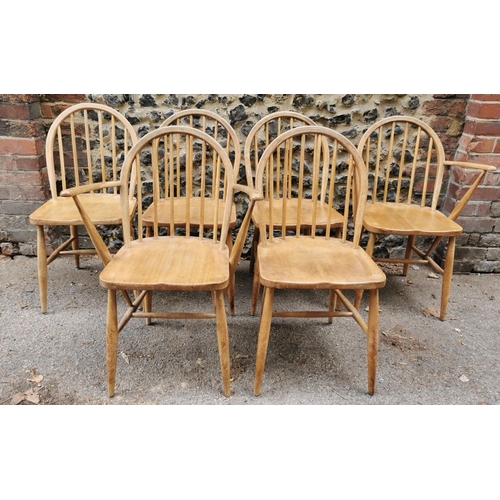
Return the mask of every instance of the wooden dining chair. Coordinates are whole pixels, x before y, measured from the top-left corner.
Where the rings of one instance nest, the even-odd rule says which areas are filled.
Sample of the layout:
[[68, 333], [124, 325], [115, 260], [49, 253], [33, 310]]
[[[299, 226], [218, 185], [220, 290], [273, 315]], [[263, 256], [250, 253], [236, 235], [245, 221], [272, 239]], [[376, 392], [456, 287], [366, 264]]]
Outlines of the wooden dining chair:
[[[369, 169], [370, 186], [363, 224], [369, 235], [367, 251], [378, 262], [388, 262], [403, 264], [402, 274], [406, 276], [411, 264], [427, 264], [443, 276], [439, 316], [441, 320], [445, 321], [453, 270], [456, 238], [462, 233], [462, 228], [456, 221], [458, 217], [488, 170], [494, 171], [495, 167], [465, 162], [446, 161], [442, 142], [433, 129], [421, 120], [404, 116], [393, 116], [381, 120], [369, 127], [363, 135], [357, 147]], [[449, 216], [439, 210], [439, 205], [445, 167], [450, 165], [478, 170], [479, 175]], [[399, 236], [406, 244], [404, 255], [375, 256], [374, 251], [377, 240], [390, 235]], [[433, 253], [443, 238], [448, 240], [443, 266], [436, 262]]]
[[[309, 125], [287, 131], [272, 141], [262, 154], [256, 175], [256, 189], [262, 194], [267, 191], [266, 202], [270, 223], [261, 225], [255, 269], [263, 294], [254, 385], [255, 396], [260, 393], [266, 356], [273, 317], [309, 318], [324, 317], [330, 322], [336, 317], [352, 317], [367, 335], [368, 393], [374, 394], [378, 351], [379, 291], [387, 281], [385, 275], [360, 245], [360, 240], [367, 187], [367, 172], [362, 158], [349, 140], [335, 131], [324, 127]], [[289, 289], [328, 291], [328, 307], [321, 310], [297, 311], [273, 311], [274, 295]], [[353, 305], [351, 296], [356, 290], [369, 290], [369, 305], [367, 319]], [[286, 210], [291, 201], [297, 206], [294, 221], [290, 220]], [[325, 210], [326, 226], [318, 226], [316, 215], [321, 210]], [[283, 208], [280, 219], [275, 220], [274, 204], [277, 199]], [[305, 216], [301, 209], [304, 203], [311, 204], [311, 219]], [[339, 216], [341, 220], [340, 234], [335, 234]], [[304, 225], [312, 230], [305, 233], [302, 229]], [[337, 304], [344, 306], [339, 310]]]
[[[64, 255], [73, 255], [76, 267], [80, 267], [80, 255], [96, 254], [95, 249], [80, 248], [79, 228], [83, 227], [83, 222], [72, 200], [60, 196], [60, 191], [98, 181], [118, 180], [124, 156], [138, 139], [132, 126], [121, 113], [105, 105], [93, 103], [83, 103], [71, 106], [62, 112], [54, 121], [48, 131], [45, 148], [46, 162], [51, 198], [30, 215], [29, 220], [37, 228], [37, 247], [38, 279], [41, 307], [43, 313], [47, 312], [47, 297], [48, 265], [57, 258]], [[123, 223], [119, 191], [116, 187], [111, 190], [95, 190], [80, 198], [93, 223], [105, 226], [119, 226]], [[70, 228], [68, 237], [47, 257], [45, 228], [66, 226]], [[135, 208], [135, 200], [131, 192], [127, 208], [127, 220], [133, 215]]]
[[[106, 327], [106, 351], [109, 397], [114, 395], [115, 387], [118, 335], [131, 318], [145, 318], [148, 325], [154, 318], [173, 319], [215, 319], [216, 325], [224, 394], [230, 396], [230, 365], [228, 335], [224, 297], [239, 260], [250, 221], [254, 202], [260, 197], [255, 190], [235, 183], [232, 163], [220, 144], [204, 132], [191, 127], [171, 125], [154, 130], [140, 139], [125, 158], [120, 181], [65, 191], [64, 195], [73, 197], [94, 243], [107, 263], [100, 275], [100, 285], [108, 291], [108, 305]], [[128, 211], [129, 185], [134, 186], [138, 207], [134, 230], [136, 237], [131, 237], [131, 221], [124, 219], [124, 245], [111, 259], [107, 248], [81, 202], [85, 189], [120, 187], [121, 193], [122, 215]], [[183, 311], [177, 312], [153, 309], [152, 291], [183, 292], [210, 292], [213, 306], [206, 312]], [[231, 251], [226, 243], [230, 227], [233, 193], [240, 189], [249, 195], [250, 203]], [[119, 322], [118, 317], [116, 291], [137, 291]], [[168, 228], [163, 227], [162, 210], [167, 210], [170, 223]], [[213, 196], [225, 201], [220, 205], [216, 203], [213, 209], [207, 209]], [[182, 226], [176, 223], [178, 209], [187, 218]], [[179, 177], [177, 169], [180, 160], [187, 172]], [[178, 194], [184, 190], [183, 207], [178, 200]], [[145, 213], [152, 214], [152, 224], [143, 217]], [[134, 175], [132, 166], [135, 159], [139, 167]], [[130, 178], [136, 174], [135, 182]]]
[[[289, 111], [278, 111], [265, 116], [255, 123], [247, 136], [244, 147], [244, 162], [248, 186], [253, 187], [258, 164], [263, 152], [275, 138], [287, 131], [300, 126], [315, 125], [313, 120], [297, 112]], [[250, 251], [250, 272], [254, 272], [256, 253], [256, 248], [258, 244], [261, 224], [268, 224], [269, 218], [266, 201], [261, 201], [256, 203], [252, 218], [254, 229], [252, 243]], [[303, 213], [302, 224], [303, 231], [311, 231], [311, 204], [309, 200], [304, 200], [300, 206]], [[260, 289], [256, 275], [254, 273], [251, 308], [251, 315], [255, 314]], [[291, 198], [286, 206], [287, 212], [287, 219], [293, 224], [296, 219], [297, 206], [295, 198]], [[277, 197], [273, 205], [273, 217], [275, 221], [280, 220], [283, 206], [279, 200], [283, 199]], [[325, 224], [324, 212], [321, 208], [316, 211], [317, 222]], [[263, 194], [266, 200], [269, 195], [266, 189]]]
[[[237, 182], [241, 160], [241, 146], [236, 132], [226, 120], [213, 111], [201, 109], [188, 109], [174, 113], [163, 122], [161, 126], [177, 125], [194, 127], [205, 132], [221, 144], [233, 164], [235, 182]], [[175, 228], [186, 224], [187, 216], [182, 210], [186, 205], [184, 198], [186, 192], [179, 192], [175, 201], [179, 206], [176, 212]], [[219, 205], [217, 209], [219, 214], [219, 226], [222, 220], [224, 200], [215, 196], [204, 199], [204, 211], [216, 211], [215, 203]], [[230, 230], [227, 235], [227, 244], [230, 249], [233, 243], [233, 232], [237, 224], [236, 205], [233, 199], [229, 225]], [[196, 204], [201, 200], [198, 196], [193, 196], [190, 206], [190, 223], [192, 227], [199, 224], [198, 216], [199, 208]], [[229, 314], [234, 315], [235, 309], [235, 278], [233, 274], [228, 291]], [[169, 216], [170, 211], [165, 207], [159, 206], [159, 224], [169, 229], [170, 224]], [[143, 220], [148, 227], [153, 223], [151, 211], [145, 211]], [[179, 162], [178, 169], [183, 168]]]

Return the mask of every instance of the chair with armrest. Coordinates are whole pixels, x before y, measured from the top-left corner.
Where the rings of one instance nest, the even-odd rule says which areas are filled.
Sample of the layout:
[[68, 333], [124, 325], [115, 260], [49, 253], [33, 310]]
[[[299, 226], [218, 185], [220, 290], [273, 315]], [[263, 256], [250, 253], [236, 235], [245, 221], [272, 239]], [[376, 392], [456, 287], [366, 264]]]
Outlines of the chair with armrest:
[[[64, 196], [72, 196], [93, 241], [106, 265], [100, 276], [100, 285], [108, 291], [108, 305], [106, 325], [106, 351], [109, 397], [114, 395], [115, 387], [118, 335], [132, 318], [145, 318], [148, 324], [155, 318], [170, 319], [215, 319], [216, 325], [224, 395], [230, 396], [230, 365], [228, 335], [224, 297], [239, 260], [248, 228], [254, 203], [259, 196], [255, 190], [234, 182], [233, 164], [220, 144], [205, 133], [191, 127], [171, 125], [154, 130], [140, 139], [125, 158], [120, 182], [108, 183], [108, 187], [118, 184], [121, 190], [122, 213], [126, 214], [129, 195], [129, 185], [134, 186], [138, 206], [133, 239], [131, 221], [124, 221], [124, 245], [112, 258], [98, 231], [86, 213], [81, 199], [84, 187], [65, 191]], [[210, 292], [213, 307], [207, 312], [153, 310], [152, 291], [159, 292]], [[234, 190], [242, 190], [250, 196], [250, 204], [235, 241], [230, 250], [227, 243]], [[118, 322], [116, 291], [135, 291], [135, 297]], [[206, 209], [213, 197], [225, 200], [221, 205], [216, 203], [213, 210]], [[176, 223], [178, 209], [186, 218], [182, 227]], [[186, 190], [182, 206], [177, 199], [179, 187]], [[168, 210], [169, 228], [163, 227], [163, 210]], [[177, 169], [179, 159], [182, 163], [185, 173], [179, 177]], [[143, 216], [146, 212], [153, 217], [146, 223]], [[138, 162], [136, 173], [132, 167], [134, 161]], [[196, 221], [191, 225], [191, 216]]]
[[[367, 336], [368, 394], [374, 394], [378, 351], [379, 291], [385, 284], [385, 275], [359, 244], [367, 189], [366, 168], [357, 150], [347, 138], [329, 128], [309, 125], [290, 130], [275, 138], [264, 151], [258, 165], [255, 184], [258, 192], [268, 192], [260, 207], [268, 206], [269, 224], [261, 224], [255, 271], [259, 283], [263, 288], [263, 294], [254, 385], [254, 395], [260, 394], [264, 368], [273, 317], [327, 318], [330, 323], [335, 317], [352, 317]], [[324, 290], [329, 292], [327, 309], [302, 311], [290, 310], [273, 311], [274, 296], [285, 290]], [[354, 306], [350, 297], [358, 290], [369, 290], [369, 307], [366, 319]], [[276, 199], [280, 199], [282, 210], [276, 220], [273, 205]], [[293, 220], [286, 214], [290, 201], [297, 206]], [[306, 217], [301, 209], [304, 204], [310, 204], [311, 218]], [[325, 221], [319, 226], [316, 215], [320, 210], [324, 211]], [[340, 311], [336, 304], [340, 304], [344, 307]], [[311, 231], [303, 231], [304, 226]]]
[[[76, 267], [80, 267], [80, 255], [96, 254], [95, 249], [80, 248], [78, 229], [84, 225], [79, 213], [71, 199], [60, 196], [60, 191], [100, 181], [114, 181], [118, 179], [124, 156], [138, 139], [132, 126], [123, 115], [109, 106], [92, 103], [82, 103], [67, 108], [53, 122], [48, 132], [45, 149], [48, 176], [51, 195], [51, 199], [30, 214], [29, 221], [37, 228], [37, 245], [38, 279], [41, 307], [41, 312], [47, 312], [47, 297], [48, 265], [57, 258], [64, 255], [73, 255]], [[82, 196], [81, 201], [94, 224], [110, 226], [119, 226], [123, 223], [118, 186], [110, 189], [97, 189]], [[48, 256], [46, 250], [45, 227], [69, 226], [69, 237]], [[132, 218], [135, 208], [135, 200], [131, 194], [128, 203], [127, 219]]]
[[[411, 264], [427, 264], [443, 276], [442, 281], [439, 318], [445, 320], [450, 291], [453, 270], [456, 238], [462, 233], [462, 228], [456, 221], [458, 217], [487, 172], [495, 167], [465, 162], [446, 161], [443, 145], [434, 130], [421, 120], [404, 116], [393, 116], [381, 120], [369, 127], [363, 135], [358, 145], [358, 149], [370, 171], [371, 184], [364, 216], [364, 228], [370, 233], [366, 251], [377, 261], [403, 264], [402, 274], [406, 276]], [[439, 210], [439, 201], [446, 165], [479, 170], [479, 174], [449, 216]], [[373, 255], [377, 240], [389, 235], [395, 235], [406, 239], [405, 255]], [[443, 265], [438, 264], [432, 256], [442, 238], [447, 239], [447, 247]]]

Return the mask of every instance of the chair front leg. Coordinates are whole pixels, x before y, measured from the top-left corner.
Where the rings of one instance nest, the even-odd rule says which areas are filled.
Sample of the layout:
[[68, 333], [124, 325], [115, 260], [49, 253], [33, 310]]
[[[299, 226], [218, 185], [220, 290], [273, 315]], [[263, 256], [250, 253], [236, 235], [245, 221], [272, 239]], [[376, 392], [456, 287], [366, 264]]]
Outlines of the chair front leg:
[[225, 308], [225, 302], [224, 298], [225, 294], [225, 290], [218, 290], [212, 293], [216, 314], [217, 334], [220, 362], [222, 375], [224, 395], [227, 397], [230, 396], [230, 364], [229, 341], [226, 315]]
[[117, 303], [116, 290], [108, 290], [107, 316], [106, 331], [106, 350], [107, 372], [108, 394], [109, 397], [113, 397], [115, 392], [116, 369], [117, 365], [118, 333]]
[[369, 296], [369, 306], [367, 330], [367, 354], [368, 376], [368, 395], [374, 395], [375, 387], [378, 353], [379, 329], [379, 289], [375, 289], [370, 291]]
[[443, 279], [442, 286], [441, 296], [440, 313], [440, 317], [441, 321], [445, 321], [447, 307], [449, 299], [454, 263], [454, 258], [456, 241], [456, 237], [450, 237], [448, 243], [448, 247], [446, 251], [446, 257], [444, 267]]
[[37, 233], [37, 256], [38, 278], [39, 291], [41, 307], [41, 313], [47, 313], [47, 278], [48, 270], [47, 255], [45, 243], [44, 225], [36, 225]]
[[254, 395], [258, 396], [260, 393], [266, 357], [271, 325], [272, 319], [273, 302], [274, 294], [274, 289], [270, 288], [264, 288], [262, 308], [257, 350], [256, 365], [254, 383]]

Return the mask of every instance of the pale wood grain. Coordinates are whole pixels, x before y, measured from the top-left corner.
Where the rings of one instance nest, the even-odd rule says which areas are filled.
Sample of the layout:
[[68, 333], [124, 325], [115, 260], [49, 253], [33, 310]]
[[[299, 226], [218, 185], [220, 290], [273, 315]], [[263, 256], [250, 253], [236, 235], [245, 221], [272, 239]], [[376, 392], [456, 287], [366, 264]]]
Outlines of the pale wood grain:
[[[427, 264], [443, 276], [441, 293], [440, 320], [445, 320], [451, 283], [454, 258], [455, 238], [462, 234], [462, 228], [456, 221], [487, 172], [496, 169], [489, 165], [445, 160], [444, 148], [437, 134], [429, 125], [420, 120], [405, 116], [391, 116], [376, 122], [365, 131], [358, 145], [359, 152], [374, 171], [374, 179], [364, 215], [364, 227], [370, 234], [367, 249], [368, 254], [372, 256], [377, 239], [387, 235], [398, 235], [407, 236], [405, 257], [375, 257], [375, 261], [403, 264], [402, 274], [406, 276], [412, 264]], [[449, 216], [438, 209], [445, 165], [479, 170], [477, 177], [458, 202]], [[444, 237], [448, 239], [444, 266], [439, 265], [431, 256]], [[416, 237], [432, 237], [433, 241], [426, 249], [416, 246]], [[392, 199], [388, 196], [392, 190]]]
[[[362, 158], [350, 140], [330, 129], [314, 125], [307, 125], [284, 132], [268, 145], [260, 158], [255, 179], [256, 189], [262, 192], [265, 199], [256, 203], [255, 219], [259, 221], [259, 239], [255, 260], [251, 314], [255, 314], [256, 290], [262, 285], [263, 291], [254, 382], [254, 395], [260, 394], [273, 317], [290, 318], [324, 318], [330, 323], [337, 317], [351, 317], [367, 336], [367, 390], [370, 395], [374, 393], [375, 387], [378, 341], [378, 290], [385, 285], [386, 276], [359, 244], [367, 193], [367, 171]], [[287, 289], [300, 290], [327, 290], [327, 310], [274, 310], [273, 306], [275, 294]], [[343, 292], [347, 290], [354, 290], [356, 299], [360, 296], [357, 291], [370, 290], [370, 303], [367, 320]], [[310, 171], [307, 189], [299, 186], [292, 189], [292, 165], [300, 185], [305, 169]], [[283, 175], [272, 173], [281, 171]]]
[[[59, 192], [86, 185], [92, 181], [94, 174], [99, 175], [104, 184], [108, 181], [114, 181], [110, 192], [100, 187], [82, 197], [81, 201], [88, 215], [93, 222], [100, 225], [120, 225], [122, 221], [121, 199], [118, 190], [118, 142], [116, 128], [119, 124], [124, 134], [119, 144], [125, 154], [137, 140], [137, 136], [132, 126], [124, 116], [109, 106], [93, 103], [83, 103], [72, 106], [61, 112], [51, 125], [48, 132], [45, 147], [45, 154], [51, 197], [47, 202], [30, 214], [30, 223], [37, 226], [37, 240], [38, 280], [41, 308], [44, 314], [47, 310], [47, 267], [53, 260], [64, 255], [73, 255], [76, 268], [80, 266], [80, 255], [96, 254], [96, 250], [81, 249], [79, 244], [78, 227], [84, 225], [83, 220], [71, 199], [62, 197]], [[70, 237], [48, 256], [45, 248], [44, 229], [52, 226], [69, 226]], [[135, 207], [135, 200], [131, 189], [128, 201], [127, 218], [132, 217]], [[97, 115], [97, 124], [88, 117], [91, 112]], [[110, 146], [105, 149], [105, 140]], [[111, 163], [108, 169], [108, 157]], [[72, 250], [66, 250], [70, 245]]]

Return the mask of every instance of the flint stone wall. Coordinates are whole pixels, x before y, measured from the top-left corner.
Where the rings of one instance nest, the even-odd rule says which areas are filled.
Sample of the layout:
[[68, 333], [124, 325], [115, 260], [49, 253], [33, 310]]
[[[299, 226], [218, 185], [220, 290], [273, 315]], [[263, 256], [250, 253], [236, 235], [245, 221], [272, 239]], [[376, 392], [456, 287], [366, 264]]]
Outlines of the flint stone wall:
[[[355, 145], [368, 126], [383, 117], [401, 114], [416, 117], [430, 124], [442, 139], [448, 160], [455, 158], [466, 120], [466, 110], [471, 94], [241, 94], [82, 94], [38, 95], [30, 94], [28, 98], [35, 134], [43, 142], [47, 131], [54, 118], [62, 109], [76, 102], [89, 101], [107, 104], [124, 114], [132, 124], [140, 137], [159, 126], [165, 119], [178, 110], [193, 108], [201, 108], [215, 111], [231, 123], [243, 144], [252, 126], [262, 117], [272, 112], [282, 110], [295, 110], [311, 118], [317, 123], [338, 131], [350, 139]], [[38, 149], [39, 162], [38, 185], [30, 178], [31, 189], [38, 190], [35, 196], [24, 196], [20, 190], [14, 199], [0, 190], [0, 246], [3, 253], [33, 255], [36, 250], [36, 232], [27, 219], [30, 213], [49, 196], [44, 166], [43, 152]], [[500, 225], [496, 224], [500, 211], [500, 202], [494, 200], [488, 204], [487, 213], [489, 224], [475, 227], [473, 218], [458, 242], [455, 270], [500, 272]], [[377, 247], [376, 252], [381, 255], [401, 253], [404, 242], [401, 238], [388, 237]], [[0, 135], [18, 130], [22, 123], [12, 119], [4, 120], [0, 112]], [[111, 228], [105, 235], [108, 245], [115, 248], [121, 246], [120, 231]], [[59, 244], [62, 236], [54, 229], [47, 236], [48, 252]], [[246, 207], [246, 198], [242, 195], [238, 200], [239, 218]], [[443, 182], [443, 201], [448, 189], [449, 177]], [[239, 182], [245, 182], [245, 169], [241, 164]], [[0, 95], [0, 102], [5, 99], [5, 95]]]

